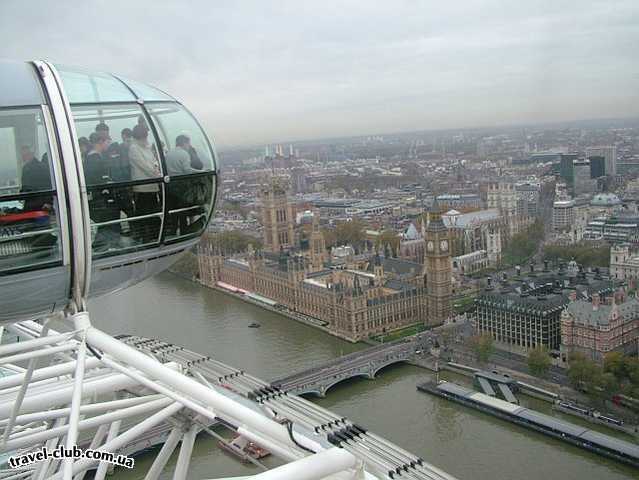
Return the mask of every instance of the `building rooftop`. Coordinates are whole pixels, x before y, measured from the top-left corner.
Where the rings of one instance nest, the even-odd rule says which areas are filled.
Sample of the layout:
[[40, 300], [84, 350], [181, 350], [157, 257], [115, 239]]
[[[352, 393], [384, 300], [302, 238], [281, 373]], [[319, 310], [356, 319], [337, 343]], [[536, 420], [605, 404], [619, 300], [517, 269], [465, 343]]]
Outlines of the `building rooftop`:
[[[462, 228], [487, 221], [498, 219], [500, 216], [498, 209], [487, 209], [461, 214], [459, 212], [453, 211], [448, 212], [442, 216], [442, 220], [447, 227], [453, 227]], [[450, 213], [455, 212], [457, 213]]]
[[382, 258], [382, 265], [385, 272], [391, 272], [397, 275], [420, 274], [422, 270], [423, 266], [418, 263], [406, 260], [394, 258]]
[[622, 303], [613, 305], [601, 304], [595, 308], [591, 302], [583, 300], [572, 302], [565, 308], [573, 317], [576, 323], [596, 327], [609, 325], [610, 321], [613, 317], [613, 310], [617, 314], [624, 320], [631, 320], [639, 316], [639, 301], [635, 298], [630, 298]]
[[570, 294], [574, 292], [578, 299], [589, 299], [593, 293], [607, 294], [613, 292], [617, 283], [604, 276], [594, 273], [580, 272], [576, 274], [572, 268], [567, 270], [543, 271], [531, 272], [510, 278], [490, 288], [484, 290], [476, 301], [477, 305], [489, 303], [493, 306], [509, 310], [523, 309], [546, 313], [563, 309], [570, 301]]
[[410, 222], [410, 224], [406, 230], [404, 231], [403, 236], [404, 240], [416, 240], [420, 238], [420, 236], [414, 224]]
[[622, 202], [617, 195], [610, 193], [601, 193], [594, 196], [591, 202], [591, 205], [596, 206], [613, 206], [618, 205]]

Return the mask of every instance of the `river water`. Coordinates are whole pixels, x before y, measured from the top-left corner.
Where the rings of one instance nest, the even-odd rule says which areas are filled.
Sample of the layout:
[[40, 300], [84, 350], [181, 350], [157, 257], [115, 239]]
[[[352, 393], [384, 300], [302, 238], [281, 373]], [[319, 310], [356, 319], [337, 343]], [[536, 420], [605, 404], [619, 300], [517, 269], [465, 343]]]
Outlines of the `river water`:
[[[326, 398], [313, 401], [371, 429], [460, 479], [487, 480], [516, 479], [609, 480], [639, 478], [635, 469], [495, 418], [416, 390], [416, 385], [428, 379], [429, 371], [406, 365], [396, 365], [383, 370], [376, 380], [355, 379], [343, 382], [329, 390]], [[213, 357], [232, 366], [243, 369], [265, 380], [271, 380], [363, 347], [348, 343], [305, 325], [166, 273], [117, 294], [92, 301], [90, 308], [94, 324], [112, 334], [126, 333], [161, 339]], [[214, 440], [202, 433], [196, 444], [189, 474], [190, 480], [255, 474], [260, 471], [255, 467], [243, 465], [217, 448]], [[130, 471], [117, 470], [112, 478], [119, 480], [142, 480], [154, 456], [142, 455], [136, 459], [136, 467]], [[179, 447], [161, 478], [167, 480], [171, 478]], [[547, 410], [543, 402], [526, 399], [527, 405]], [[253, 321], [260, 322], [261, 329], [246, 328]], [[454, 377], [455, 381], [463, 382], [464, 378]], [[267, 464], [273, 465], [274, 459], [267, 459]]]

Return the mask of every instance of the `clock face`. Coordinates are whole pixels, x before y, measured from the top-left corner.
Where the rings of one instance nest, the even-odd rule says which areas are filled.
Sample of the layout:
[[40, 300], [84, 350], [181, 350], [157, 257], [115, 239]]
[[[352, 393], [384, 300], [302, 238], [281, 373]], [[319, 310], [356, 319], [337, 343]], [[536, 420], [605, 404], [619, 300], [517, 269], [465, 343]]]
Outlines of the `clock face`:
[[442, 240], [440, 243], [440, 249], [443, 251], [447, 251], [448, 249], [448, 244], [447, 240]]
[[433, 241], [428, 241], [427, 244], [427, 250], [429, 251], [433, 251], [434, 249], [434, 245]]

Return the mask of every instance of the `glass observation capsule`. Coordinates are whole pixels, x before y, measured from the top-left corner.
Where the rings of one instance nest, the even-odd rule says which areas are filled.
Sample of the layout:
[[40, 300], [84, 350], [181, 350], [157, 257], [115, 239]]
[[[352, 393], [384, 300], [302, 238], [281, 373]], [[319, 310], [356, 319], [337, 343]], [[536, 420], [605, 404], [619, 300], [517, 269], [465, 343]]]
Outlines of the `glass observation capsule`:
[[208, 224], [215, 202], [217, 181], [215, 152], [212, 143], [191, 113], [177, 100], [158, 89], [111, 74], [82, 70], [40, 61], [22, 62], [0, 61], [0, 324], [47, 315], [65, 308], [82, 308], [86, 299], [125, 288], [167, 268], [196, 243]]

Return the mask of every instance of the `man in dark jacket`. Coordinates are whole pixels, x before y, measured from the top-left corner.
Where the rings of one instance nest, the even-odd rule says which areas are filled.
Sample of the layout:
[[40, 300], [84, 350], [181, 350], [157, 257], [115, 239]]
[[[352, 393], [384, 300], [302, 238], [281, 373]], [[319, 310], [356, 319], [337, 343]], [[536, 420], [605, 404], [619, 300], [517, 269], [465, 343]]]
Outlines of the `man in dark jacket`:
[[90, 147], [87, 153], [84, 168], [85, 178], [87, 185], [105, 184], [111, 180], [110, 175], [108, 162], [104, 155], [109, 146], [107, 138], [97, 133], [92, 133], [89, 138]]
[[[109, 165], [105, 153], [109, 147], [108, 138], [95, 132], [90, 135], [89, 140], [91, 147], [86, 156], [84, 167], [85, 179], [88, 187], [90, 216], [93, 222], [100, 223], [120, 219], [120, 209], [115, 197], [113, 190], [106, 185], [111, 182]], [[98, 226], [96, 237], [93, 243], [95, 249], [99, 250], [118, 246], [121, 230], [119, 223]]]
[[21, 149], [21, 156], [23, 164], [22, 173], [22, 192], [29, 192], [45, 190], [51, 190], [51, 183], [49, 171], [47, 164], [37, 159], [29, 146], [23, 146]]
[[[52, 186], [48, 164], [38, 160], [29, 146], [23, 146], [21, 149], [21, 158], [23, 163], [21, 185], [21, 192], [23, 193], [52, 190]], [[43, 208], [50, 200], [48, 195], [43, 197], [32, 197], [25, 200], [24, 211], [31, 211]]]

